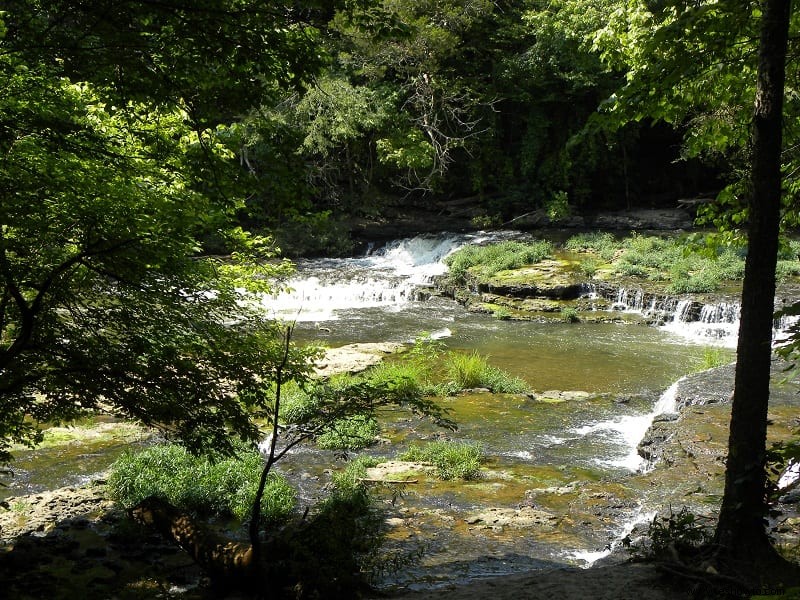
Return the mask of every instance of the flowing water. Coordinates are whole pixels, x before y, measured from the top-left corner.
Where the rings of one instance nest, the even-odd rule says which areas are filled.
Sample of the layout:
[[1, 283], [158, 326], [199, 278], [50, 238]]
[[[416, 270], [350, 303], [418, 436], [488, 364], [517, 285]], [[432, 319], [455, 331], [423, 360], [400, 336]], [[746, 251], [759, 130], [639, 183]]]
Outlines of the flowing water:
[[[543, 402], [524, 397], [480, 393], [442, 400], [460, 427], [450, 438], [481, 444], [487, 458], [483, 476], [478, 482], [441, 482], [424, 477], [392, 502], [396, 524], [389, 541], [402, 552], [424, 547], [423, 558], [383, 581], [387, 586], [430, 587], [442, 582], [567, 563], [588, 565], [609, 552], [638, 523], [649, 518], [658, 492], [630, 487], [630, 474], [647, 469], [635, 449], [656, 414], [675, 411], [670, 386], [683, 374], [697, 369], [708, 346], [732, 346], [738, 321], [738, 307], [709, 305], [699, 309], [700, 319], [689, 315], [688, 300], [672, 299], [657, 306], [641, 306], [641, 296], [622, 290], [615, 310], [636, 311], [659, 310], [664, 316], [662, 327], [600, 323], [547, 323], [506, 321], [468, 312], [454, 302], [426, 293], [434, 276], [445, 272], [441, 259], [463, 244], [488, 242], [490, 237], [478, 234], [469, 236], [432, 236], [399, 241], [359, 259], [302, 262], [289, 294], [262, 299], [266, 311], [298, 322], [298, 336], [336, 346], [349, 342], [410, 341], [427, 332], [453, 350], [478, 350], [491, 364], [523, 379], [542, 396], [559, 396], [549, 391], [582, 391], [563, 402]], [[524, 506], [559, 515], [558, 527], [522, 529], [480, 515], [482, 510], [519, 511]], [[386, 421], [387, 435], [401, 446], [411, 440], [438, 437], [430, 428], [401, 419]], [[332, 457], [324, 457], [316, 472], [307, 465], [320, 459], [320, 454], [302, 450], [287, 464], [292, 472], [318, 473]], [[397, 454], [397, 444], [368, 451], [388, 458]], [[502, 240], [517, 236], [513, 233], [503, 233]]]
[[[398, 496], [384, 497], [394, 524], [387, 547], [407, 554], [423, 548], [422, 558], [411, 561], [383, 581], [384, 586], [429, 587], [445, 582], [567, 563], [585, 565], [608, 553], [637, 523], [647, 518], [657, 501], [658, 491], [631, 484], [631, 474], [648, 469], [636, 453], [636, 446], [655, 415], [675, 410], [668, 389], [680, 376], [697, 369], [709, 344], [728, 346], [739, 314], [735, 306], [702, 308], [701, 319], [689, 318], [680, 299], [662, 306], [643, 306], [635, 291], [620, 291], [616, 311], [666, 310], [663, 327], [598, 323], [511, 322], [471, 313], [452, 301], [431, 294], [432, 278], [446, 271], [442, 259], [463, 244], [521, 237], [516, 233], [429, 236], [394, 242], [361, 258], [302, 261], [288, 293], [261, 298], [265, 312], [297, 323], [297, 340], [312, 340], [332, 346], [355, 342], [409, 342], [427, 333], [454, 350], [478, 350], [491, 364], [527, 381], [536, 397], [475, 393], [442, 400], [460, 426], [449, 438], [481, 444], [487, 457], [481, 479], [471, 482], [443, 482], [424, 476]], [[300, 487], [300, 503], [310, 505], [337, 459], [334, 454], [298, 447], [281, 466]], [[377, 445], [366, 452], [391, 459], [407, 444], [444, 435], [430, 426], [394, 413], [386, 416], [384, 436], [395, 443]], [[21, 456], [22, 482], [16, 492], [63, 484], [62, 458], [33, 453]], [[554, 515], [554, 520], [524, 529], [491, 517], [528, 510]], [[78, 446], [69, 450], [70, 456], [98, 471], [110, 462], [110, 457], [91, 463], [98, 452]], [[558, 394], [553, 390], [585, 393]]]

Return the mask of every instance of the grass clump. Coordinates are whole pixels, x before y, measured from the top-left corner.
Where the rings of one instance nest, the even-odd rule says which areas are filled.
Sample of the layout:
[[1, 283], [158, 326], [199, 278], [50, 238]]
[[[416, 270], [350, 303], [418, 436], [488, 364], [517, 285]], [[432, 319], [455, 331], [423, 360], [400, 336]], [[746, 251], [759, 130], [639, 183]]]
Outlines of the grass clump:
[[[214, 461], [206, 456], [194, 456], [181, 446], [171, 444], [154, 446], [137, 453], [127, 452], [112, 465], [108, 485], [111, 497], [125, 508], [130, 508], [149, 496], [157, 496], [182, 509], [205, 515], [230, 516], [243, 520], [249, 517], [263, 466], [263, 459], [257, 451], [242, 451], [238, 457]], [[294, 491], [284, 478], [276, 474], [270, 474], [261, 507], [264, 520], [268, 522], [283, 522], [291, 515], [295, 507]]]
[[414, 445], [401, 455], [401, 459], [406, 461], [430, 463], [436, 467], [437, 476], [443, 480], [474, 480], [480, 477], [480, 464], [483, 457], [483, 451], [480, 445], [472, 443], [445, 441], [436, 441], [421, 445]]
[[476, 351], [467, 354], [454, 352], [448, 355], [446, 361], [446, 372], [453, 387], [460, 390], [478, 388], [486, 388], [495, 393], [524, 393], [530, 390], [528, 384], [522, 380], [488, 364], [487, 359]]
[[374, 417], [366, 415], [356, 415], [346, 419], [340, 419], [334, 422], [331, 428], [318, 437], [316, 441], [319, 448], [330, 450], [357, 450], [373, 444], [379, 431], [379, 426], [377, 421]]
[[552, 243], [542, 240], [525, 243], [516, 241], [508, 241], [482, 246], [465, 246], [446, 258], [445, 262], [449, 268], [449, 279], [455, 283], [462, 284], [466, 282], [470, 274], [482, 278], [488, 278], [501, 271], [518, 268], [537, 263], [551, 255], [552, 251]]
[[565, 249], [574, 252], [592, 252], [598, 254], [605, 261], [611, 261], [617, 250], [621, 247], [613, 235], [607, 232], [588, 232], [578, 234], [569, 238], [565, 244]]
[[702, 371], [722, 366], [728, 364], [732, 359], [731, 353], [721, 348], [706, 348], [704, 352], [697, 370]]
[[561, 317], [564, 322], [569, 323], [576, 323], [580, 321], [579, 315], [577, 309], [573, 307], [562, 307], [561, 311]]

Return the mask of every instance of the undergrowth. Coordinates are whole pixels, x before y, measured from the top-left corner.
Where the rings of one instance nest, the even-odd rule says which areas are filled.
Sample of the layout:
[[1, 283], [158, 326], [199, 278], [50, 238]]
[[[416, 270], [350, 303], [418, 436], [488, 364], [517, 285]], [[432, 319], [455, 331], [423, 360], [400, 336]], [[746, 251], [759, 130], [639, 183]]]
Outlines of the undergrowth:
[[[248, 518], [253, 504], [264, 461], [258, 451], [242, 451], [238, 457], [213, 461], [210, 457], [193, 455], [181, 446], [169, 444], [153, 446], [140, 452], [126, 452], [112, 465], [107, 487], [111, 497], [125, 508], [129, 508], [150, 496], [156, 496], [169, 502], [179, 508], [204, 515], [231, 516], [241, 520]], [[269, 478], [262, 503], [262, 512], [265, 522], [284, 522], [295, 509], [294, 490], [282, 476], [272, 473]]]
[[553, 248], [551, 242], [540, 240], [530, 242], [507, 241], [483, 246], [465, 246], [446, 258], [445, 262], [449, 268], [449, 279], [455, 283], [462, 284], [466, 282], [470, 274], [483, 278], [488, 278], [503, 270], [514, 269], [537, 263], [551, 255]]
[[448, 441], [435, 441], [422, 445], [414, 445], [401, 455], [401, 460], [429, 463], [435, 465], [437, 475], [440, 479], [447, 480], [459, 479], [464, 480], [473, 480], [480, 477], [480, 464], [483, 457], [482, 447], [478, 444]]

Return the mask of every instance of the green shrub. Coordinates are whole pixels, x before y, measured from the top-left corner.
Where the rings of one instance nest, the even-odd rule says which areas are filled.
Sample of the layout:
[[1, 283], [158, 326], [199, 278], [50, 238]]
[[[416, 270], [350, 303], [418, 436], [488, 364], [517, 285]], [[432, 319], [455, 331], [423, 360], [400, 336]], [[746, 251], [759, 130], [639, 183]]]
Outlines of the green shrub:
[[541, 240], [527, 243], [515, 241], [506, 241], [485, 246], [465, 246], [447, 257], [445, 261], [449, 268], [449, 278], [456, 283], [465, 283], [470, 272], [479, 277], [488, 278], [500, 271], [519, 268], [539, 262], [552, 254], [552, 243]]
[[335, 421], [331, 428], [317, 438], [317, 447], [330, 450], [357, 450], [368, 446], [374, 443], [379, 430], [378, 422], [374, 417], [363, 415], [357, 415]]
[[682, 556], [689, 556], [700, 548], [710, 543], [713, 539], [714, 532], [712, 519], [695, 515], [685, 507], [676, 513], [671, 510], [668, 516], [655, 515], [648, 528], [646, 539], [631, 548], [632, 552], [652, 559], [669, 558], [676, 552]]
[[[125, 453], [112, 465], [108, 485], [111, 497], [125, 508], [129, 508], [153, 494], [180, 508], [207, 515], [232, 516], [242, 520], [248, 517], [254, 500], [264, 460], [257, 451], [242, 452], [239, 458], [230, 458], [214, 462], [207, 457], [190, 455], [183, 447], [175, 445], [157, 445], [137, 453]], [[284, 478], [276, 474], [271, 474], [262, 500], [262, 513], [266, 522], [284, 521], [294, 510], [294, 491]]]
[[478, 444], [447, 441], [435, 441], [421, 446], [417, 445], [411, 447], [401, 455], [401, 460], [430, 463], [436, 467], [437, 475], [440, 479], [447, 480], [459, 479], [466, 480], [473, 480], [478, 478], [480, 474], [480, 465], [483, 455], [482, 447]]
[[267, 564], [272, 570], [268, 575], [270, 581], [285, 582], [285, 588], [292, 588], [292, 598], [302, 589], [302, 597], [317, 598], [342, 598], [357, 597], [374, 571], [380, 568], [381, 556], [380, 550], [385, 538], [385, 514], [373, 500], [362, 480], [368, 461], [353, 461], [343, 472], [335, 474], [326, 498], [316, 505], [305, 520], [293, 523], [278, 533], [268, 550], [272, 559]]

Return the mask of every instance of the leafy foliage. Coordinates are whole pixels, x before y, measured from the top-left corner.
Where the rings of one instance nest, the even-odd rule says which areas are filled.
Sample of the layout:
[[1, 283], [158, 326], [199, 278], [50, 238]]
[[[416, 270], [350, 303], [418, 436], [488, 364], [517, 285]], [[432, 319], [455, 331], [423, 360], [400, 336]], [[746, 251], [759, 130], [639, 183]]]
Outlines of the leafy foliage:
[[[137, 453], [127, 452], [112, 465], [108, 481], [109, 492], [112, 498], [126, 508], [130, 508], [149, 496], [156, 496], [179, 508], [205, 515], [230, 516], [243, 520], [249, 518], [262, 468], [262, 458], [257, 451], [245, 451], [234, 457], [216, 461], [192, 455], [178, 445], [157, 445]], [[295, 509], [294, 490], [281, 475], [271, 474], [261, 504], [262, 518], [269, 523], [285, 522]]]
[[630, 547], [633, 552], [652, 559], [669, 559], [676, 555], [688, 557], [713, 540], [713, 520], [696, 515], [687, 508], [683, 507], [676, 513], [670, 508], [669, 515], [656, 515], [650, 523], [645, 538], [635, 545]]

